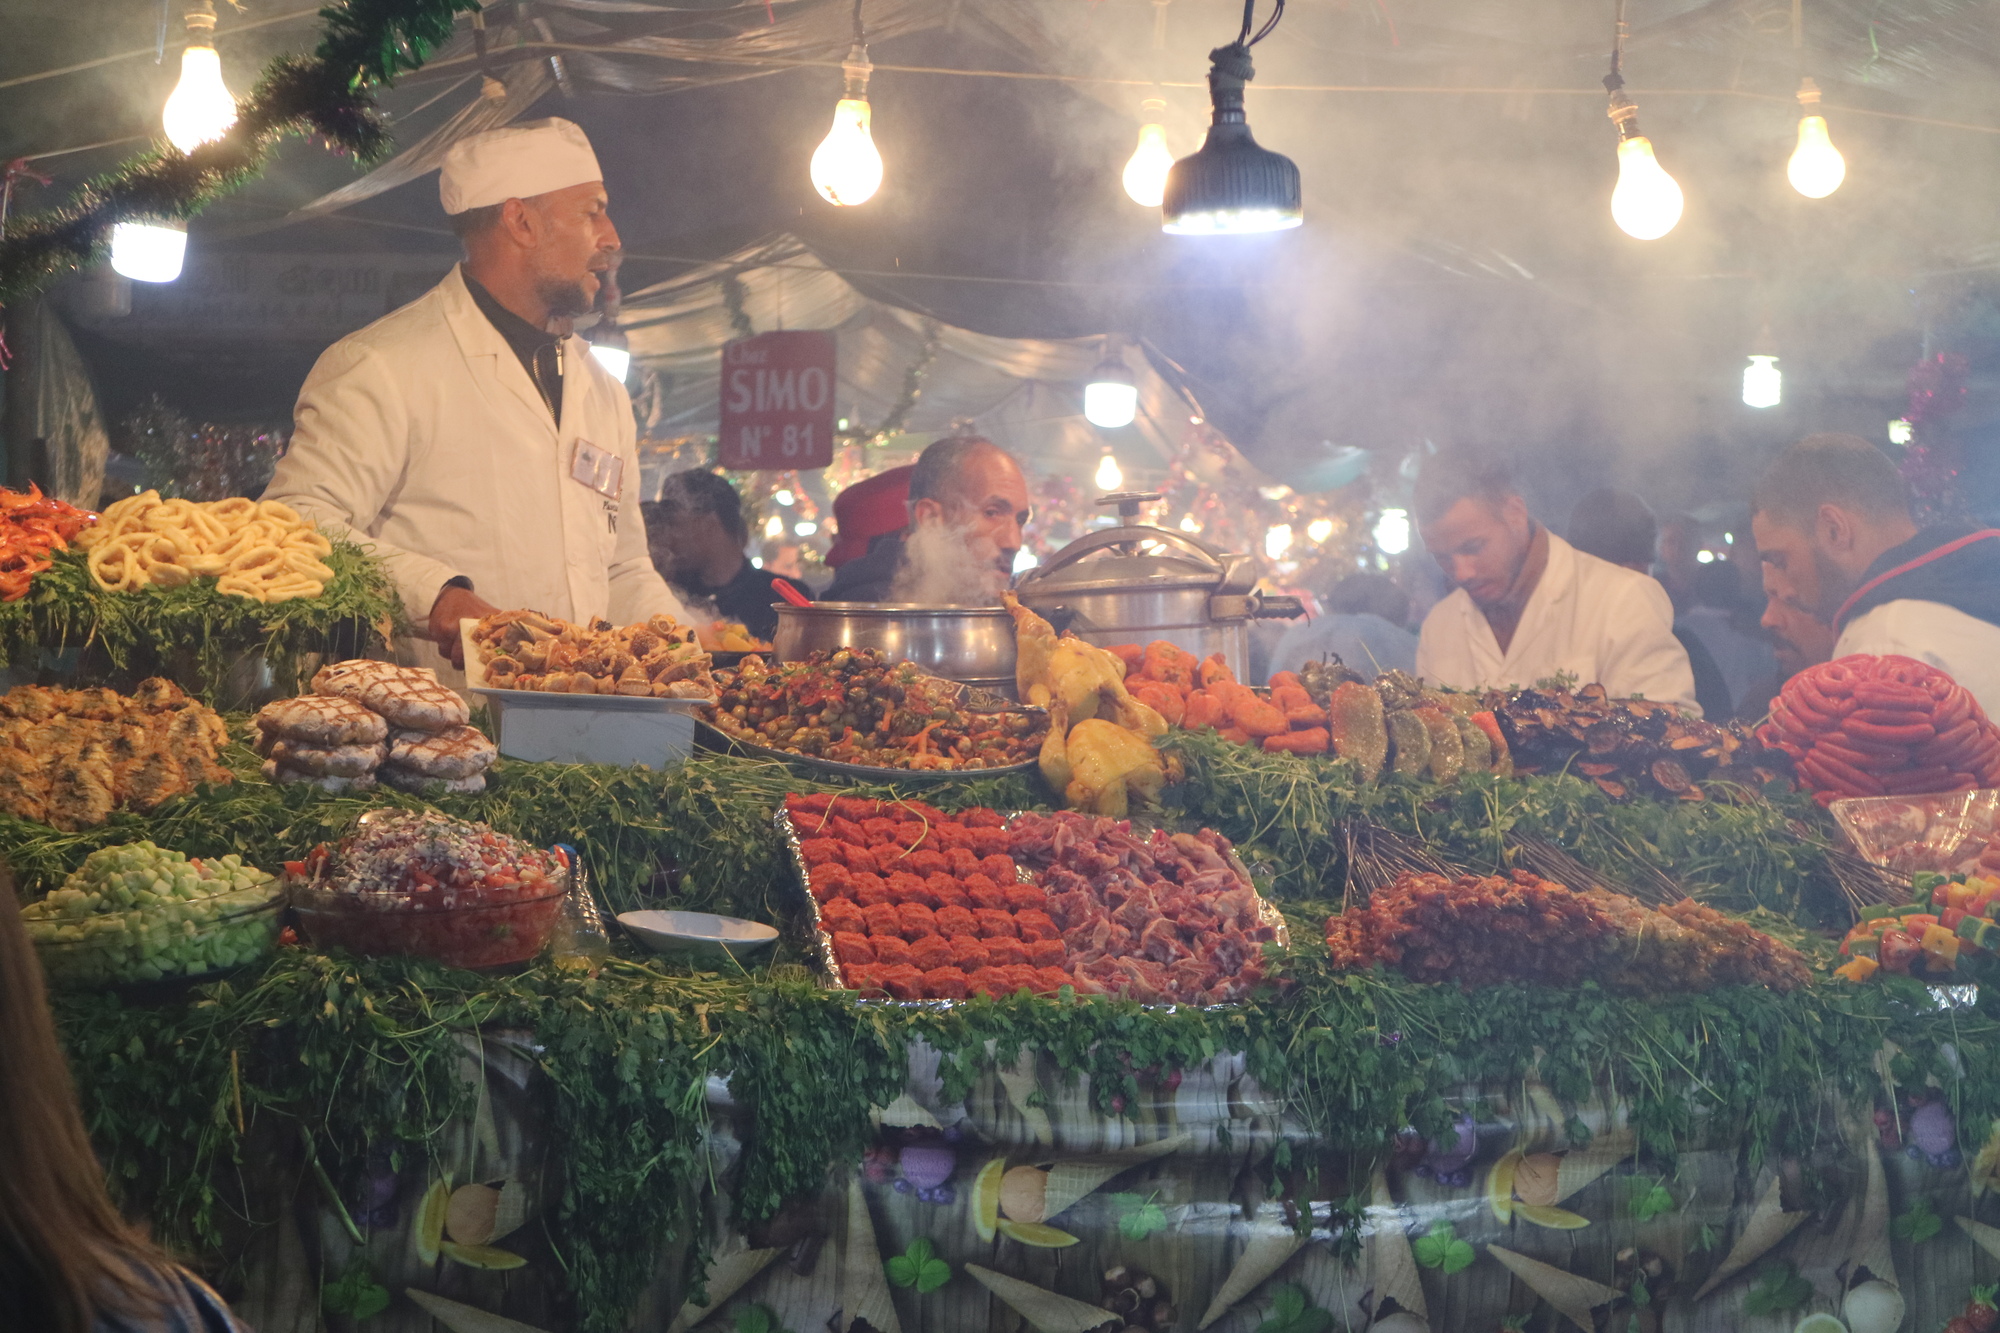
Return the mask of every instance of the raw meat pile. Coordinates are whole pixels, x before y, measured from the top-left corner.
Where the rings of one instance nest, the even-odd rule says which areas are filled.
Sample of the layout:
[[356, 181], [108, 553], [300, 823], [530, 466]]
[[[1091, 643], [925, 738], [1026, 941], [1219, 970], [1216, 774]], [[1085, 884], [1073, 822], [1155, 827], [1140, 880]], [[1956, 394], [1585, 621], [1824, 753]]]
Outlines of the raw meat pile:
[[1445, 878], [1441, 875], [1409, 873], [1373, 894], [1368, 904], [1329, 918], [1326, 937], [1335, 967], [1359, 970], [1380, 963], [1422, 983], [1455, 981], [1465, 988], [1514, 982], [1566, 987], [1592, 979], [1619, 993], [1648, 994], [1703, 991], [1723, 984], [1762, 985], [1785, 991], [1806, 983], [1809, 973], [1799, 953], [1757, 930], [1689, 899], [1652, 910], [1631, 897], [1596, 889], [1582, 893], [1518, 869], [1507, 876]]
[[1001, 815], [980, 808], [952, 817], [922, 802], [794, 794], [785, 803], [808, 868], [809, 889], [819, 905], [820, 919], [850, 988], [900, 999], [962, 999], [973, 993], [1006, 994], [1022, 988], [1043, 993], [1068, 985], [1095, 991], [1068, 971], [1068, 950], [1050, 913], [1046, 892], [1036, 884], [1020, 882]]
[[1048, 892], [1049, 911], [1069, 948], [1069, 965], [1079, 979], [1098, 989], [1144, 1002], [1225, 1003], [1242, 998], [1262, 977], [1262, 943], [1276, 939], [1275, 929], [1259, 920], [1257, 892], [1230, 856], [1231, 844], [1216, 832], [1138, 834], [1127, 821], [1064, 812], [1018, 815], [1011, 827], [1013, 857], [1036, 873]]
[[1948, 675], [1917, 660], [1900, 656], [1852, 655], [1802, 671], [1785, 684], [1759, 739], [1793, 757], [1800, 778], [1813, 788], [1822, 806], [1840, 798], [1958, 791], [2000, 785], [2000, 733], [1970, 694]]

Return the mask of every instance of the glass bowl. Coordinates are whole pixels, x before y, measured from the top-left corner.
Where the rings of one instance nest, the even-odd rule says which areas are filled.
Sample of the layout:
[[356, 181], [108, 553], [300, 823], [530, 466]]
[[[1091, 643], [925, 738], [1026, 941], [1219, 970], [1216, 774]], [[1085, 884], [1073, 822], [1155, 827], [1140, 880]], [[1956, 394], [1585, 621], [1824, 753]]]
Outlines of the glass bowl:
[[273, 950], [282, 900], [274, 882], [177, 905], [171, 915], [156, 907], [26, 923], [45, 972], [54, 983], [69, 985], [114, 985], [203, 977], [257, 961]]
[[551, 891], [536, 895], [459, 901], [460, 895], [352, 894], [295, 884], [290, 891], [290, 901], [306, 934], [317, 945], [369, 956], [395, 955], [425, 957], [454, 967], [473, 969], [491, 968], [526, 962], [542, 951], [560, 914], [567, 887], [567, 875], [553, 881]]

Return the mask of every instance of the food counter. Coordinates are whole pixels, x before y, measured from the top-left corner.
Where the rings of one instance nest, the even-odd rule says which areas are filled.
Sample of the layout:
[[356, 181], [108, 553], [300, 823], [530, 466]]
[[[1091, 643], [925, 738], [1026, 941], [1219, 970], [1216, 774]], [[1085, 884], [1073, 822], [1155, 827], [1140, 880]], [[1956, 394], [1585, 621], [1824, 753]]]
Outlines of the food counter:
[[[623, 767], [496, 758], [477, 717], [384, 667], [322, 667], [300, 700], [222, 716], [165, 683], [0, 698], [10, 758], [0, 837], [50, 961], [58, 1015], [110, 1181], [263, 1329], [988, 1328], [1182, 1330], [1758, 1328], [1874, 1333], [1990, 1318], [1974, 1291], [2000, 1270], [2000, 1023], [1991, 985], [1986, 798], [1831, 813], [1788, 779], [1790, 747], [1840, 760], [1837, 711], [1786, 712], [1771, 734], [1698, 727], [1582, 689], [1485, 700], [1317, 675], [1261, 693], [1147, 645], [1080, 646], [1021, 608], [1020, 700], [990, 714], [860, 658], [716, 675], [729, 715], [686, 762]], [[485, 637], [567, 694], [659, 698], [708, 671], [681, 633], [515, 623]], [[772, 923], [783, 939], [751, 966], [704, 971], [565, 925], [585, 876], [603, 909], [692, 908]], [[1934, 770], [1982, 781], [1989, 745], [1949, 687], [1889, 680], [1871, 724], [1940, 754], [1870, 755], [1872, 781]], [[419, 908], [503, 922], [477, 931], [384, 928]]]

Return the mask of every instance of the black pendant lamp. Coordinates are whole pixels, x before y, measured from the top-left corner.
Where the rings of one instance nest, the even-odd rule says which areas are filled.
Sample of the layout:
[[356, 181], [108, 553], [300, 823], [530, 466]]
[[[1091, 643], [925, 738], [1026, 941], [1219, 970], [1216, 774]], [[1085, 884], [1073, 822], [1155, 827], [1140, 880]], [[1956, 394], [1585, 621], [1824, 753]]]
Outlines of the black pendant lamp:
[[1255, 76], [1249, 49], [1271, 32], [1284, 12], [1284, 0], [1277, 0], [1270, 18], [1253, 35], [1252, 28], [1255, 0], [1246, 0], [1243, 25], [1237, 41], [1212, 51], [1209, 76], [1213, 113], [1206, 140], [1197, 152], [1176, 162], [1168, 175], [1162, 206], [1164, 232], [1181, 235], [1250, 234], [1296, 228], [1303, 222], [1300, 170], [1290, 159], [1255, 143], [1244, 112], [1244, 87]]

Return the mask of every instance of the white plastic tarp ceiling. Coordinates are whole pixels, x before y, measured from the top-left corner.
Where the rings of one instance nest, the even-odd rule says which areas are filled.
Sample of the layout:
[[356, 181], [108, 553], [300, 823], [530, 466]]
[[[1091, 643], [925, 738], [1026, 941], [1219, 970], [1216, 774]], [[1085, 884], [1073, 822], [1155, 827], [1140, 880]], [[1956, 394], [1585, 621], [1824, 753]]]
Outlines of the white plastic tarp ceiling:
[[[837, 343], [838, 413], [859, 430], [875, 431], [893, 411], [932, 336], [936, 352], [920, 378], [920, 395], [902, 423], [901, 432], [921, 438], [961, 429], [986, 436], [1016, 456], [1032, 472], [1064, 472], [1086, 480], [1109, 447], [1132, 483], [1159, 479], [1200, 409], [1183, 389], [1163, 377], [1143, 351], [1120, 339], [1003, 339], [953, 327], [864, 295], [793, 237], [781, 237], [626, 297], [621, 317], [636, 363], [659, 376], [658, 397], [647, 408], [646, 433], [654, 439], [713, 433], [718, 429], [721, 348], [743, 332], [731, 309], [729, 287], [738, 283], [739, 307], [754, 332], [788, 329], [834, 329]], [[1130, 427], [1101, 431], [1082, 416], [1083, 385], [1109, 345], [1118, 348], [1138, 387], [1138, 416]]]

